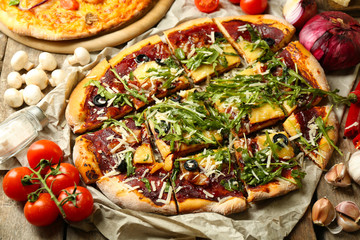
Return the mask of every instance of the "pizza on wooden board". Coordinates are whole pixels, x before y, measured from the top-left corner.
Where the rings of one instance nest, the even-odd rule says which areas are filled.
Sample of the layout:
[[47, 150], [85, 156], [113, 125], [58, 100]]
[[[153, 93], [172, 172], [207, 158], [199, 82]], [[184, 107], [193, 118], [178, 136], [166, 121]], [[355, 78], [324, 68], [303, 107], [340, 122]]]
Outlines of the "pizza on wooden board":
[[[75, 133], [86, 133], [77, 137], [73, 153], [75, 163], [86, 184], [96, 184], [100, 190], [114, 202], [123, 207], [141, 211], [162, 213], [168, 215], [195, 212], [214, 212], [226, 215], [246, 210], [250, 203], [283, 195], [298, 189], [305, 174], [302, 168], [307, 156], [324, 169], [336, 145], [338, 128], [336, 118], [330, 107], [320, 105], [322, 98], [335, 94], [330, 90], [323, 70], [314, 57], [297, 41], [289, 42], [293, 34], [293, 27], [282, 20], [267, 15], [233, 17], [212, 19], [208, 18], [196, 19], [164, 32], [164, 42], [158, 35], [148, 38], [122, 51], [110, 60], [103, 60], [82, 80], [71, 95], [65, 117]], [[239, 41], [232, 41], [229, 37], [231, 31], [250, 34], [261, 43], [251, 50], [242, 51], [236, 45]], [[259, 50], [263, 51], [253, 61], [240, 62]], [[305, 119], [298, 116], [313, 116]], [[232, 25], [225, 25], [229, 22], [237, 23]], [[273, 34], [264, 36], [264, 32]], [[284, 34], [276, 34], [279, 30]], [[249, 40], [247, 44], [255, 44]]]
[[19, 34], [47, 40], [66, 40], [83, 38], [93, 36], [102, 32], [113, 30], [125, 24], [131, 23], [146, 13], [157, 1], [153, 0], [127, 0], [123, 1], [109, 0], [20, 0], [0, 0], [0, 21], [11, 30]]

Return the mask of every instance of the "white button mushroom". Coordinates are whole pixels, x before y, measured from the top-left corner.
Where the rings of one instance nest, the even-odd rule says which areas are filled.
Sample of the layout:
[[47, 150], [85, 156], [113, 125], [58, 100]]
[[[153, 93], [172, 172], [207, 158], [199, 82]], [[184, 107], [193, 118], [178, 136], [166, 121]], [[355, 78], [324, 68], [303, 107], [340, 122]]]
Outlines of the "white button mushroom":
[[24, 90], [23, 91], [23, 98], [26, 104], [29, 105], [34, 105], [38, 103], [43, 97], [44, 96], [40, 88], [36, 85], [31, 84], [31, 85], [26, 86]]
[[53, 54], [46, 52], [42, 52], [39, 56], [39, 66], [38, 64], [37, 68], [48, 71], [53, 71], [57, 66], [57, 62]]
[[70, 65], [74, 65], [78, 63], [81, 65], [85, 65], [89, 63], [91, 59], [90, 56], [89, 52], [85, 48], [81, 47], [75, 48], [74, 55], [69, 58], [68, 61]]
[[25, 76], [25, 81], [27, 85], [33, 84], [38, 86], [42, 90], [46, 88], [48, 84], [48, 79], [47, 75], [44, 70], [38, 69], [31, 69]]
[[16, 71], [20, 71], [20, 70], [24, 69], [28, 71], [34, 67], [34, 64], [28, 61], [28, 54], [24, 51], [17, 51], [13, 56], [11, 60], [11, 64], [12, 68]]
[[18, 89], [21, 88], [22, 84], [26, 82], [25, 81], [23, 77], [21, 76], [19, 72], [10, 72], [7, 77], [7, 82], [10, 87]]
[[60, 83], [64, 82], [67, 76], [67, 74], [64, 70], [60, 69], [58, 69], [54, 70], [51, 74], [51, 79], [50, 77], [49, 81], [52, 87], [58, 86]]
[[20, 107], [23, 103], [23, 97], [21, 92], [14, 88], [10, 88], [6, 90], [4, 94], [4, 100], [10, 107], [15, 108]]

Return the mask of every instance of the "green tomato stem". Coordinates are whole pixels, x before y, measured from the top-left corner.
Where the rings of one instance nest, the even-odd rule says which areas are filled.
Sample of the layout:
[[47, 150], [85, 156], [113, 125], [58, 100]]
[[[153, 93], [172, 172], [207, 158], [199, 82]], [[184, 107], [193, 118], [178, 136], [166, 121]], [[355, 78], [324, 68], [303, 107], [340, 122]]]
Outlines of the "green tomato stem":
[[39, 180], [43, 186], [42, 188], [46, 190], [50, 195], [52, 200], [54, 201], [58, 208], [64, 220], [66, 217], [66, 216], [65, 212], [62, 207], [60, 203], [53, 192], [52, 191], [47, 185], [45, 179], [50, 175], [48, 174], [43, 178], [40, 173], [43, 168], [42, 165], [38, 171], [33, 170], [35, 169], [30, 168], [31, 171], [37, 176], [37, 180]]

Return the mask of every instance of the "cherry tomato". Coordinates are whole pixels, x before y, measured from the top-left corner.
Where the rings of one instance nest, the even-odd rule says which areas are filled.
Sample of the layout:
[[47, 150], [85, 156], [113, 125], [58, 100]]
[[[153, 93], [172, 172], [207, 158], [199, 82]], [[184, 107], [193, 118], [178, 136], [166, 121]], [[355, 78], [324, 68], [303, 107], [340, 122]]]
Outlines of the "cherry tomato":
[[240, 0], [228, 0], [232, 3], [235, 4], [239, 4], [240, 2]]
[[[89, 190], [85, 188], [80, 186], [76, 186], [76, 190], [74, 193], [75, 186], [64, 189], [59, 195], [58, 199], [63, 205], [63, 209], [66, 215], [66, 219], [74, 222], [83, 220], [90, 216], [92, 212], [93, 206], [93, 198]], [[66, 198], [68, 198], [66, 202], [62, 202]]]
[[195, 4], [198, 9], [202, 12], [206, 13], [210, 13], [214, 11], [218, 8], [219, 4], [219, 0], [195, 0]]
[[67, 163], [60, 163], [60, 166], [54, 165], [52, 166], [53, 170], [49, 169], [47, 173], [45, 174], [53, 173], [58, 175], [51, 175], [46, 179], [46, 183], [48, 187], [52, 189], [53, 193], [57, 196], [59, 195], [61, 190], [71, 186], [78, 185], [80, 181], [79, 171], [78, 171], [76, 167], [71, 164]]
[[59, 210], [57, 206], [53, 200], [52, 201], [51, 197], [49, 193], [40, 193], [38, 199], [34, 202], [33, 203], [29, 201], [25, 204], [24, 210], [24, 214], [27, 220], [32, 224], [36, 226], [45, 226], [49, 225], [54, 222], [57, 218], [59, 214]]
[[26, 201], [27, 199], [27, 195], [32, 192], [36, 191], [40, 186], [40, 185], [33, 181], [29, 179], [25, 181], [24, 180], [22, 184], [22, 180], [25, 175], [29, 175], [33, 173], [32, 172], [29, 168], [25, 167], [18, 167], [8, 171], [3, 180], [3, 189], [5, 194], [10, 198], [17, 201]]
[[268, 4], [267, 0], [241, 0], [240, 3], [240, 5], [243, 11], [248, 14], [259, 14], [263, 13], [266, 9]]
[[[29, 148], [27, 153], [27, 157], [30, 167], [38, 171], [38, 168], [35, 169], [35, 168], [39, 163], [43, 158], [52, 162], [52, 164], [56, 164], [60, 162], [63, 157], [63, 153], [61, 149], [57, 144], [52, 141], [48, 140], [40, 140], [31, 144]], [[45, 167], [41, 172], [42, 176], [43, 175], [47, 172], [50, 167]]]

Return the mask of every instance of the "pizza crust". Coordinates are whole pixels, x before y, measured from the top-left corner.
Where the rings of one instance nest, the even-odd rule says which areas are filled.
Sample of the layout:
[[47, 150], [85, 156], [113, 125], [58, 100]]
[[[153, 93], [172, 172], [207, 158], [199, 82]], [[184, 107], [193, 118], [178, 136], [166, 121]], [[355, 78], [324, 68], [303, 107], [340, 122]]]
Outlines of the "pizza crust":
[[246, 210], [248, 205], [245, 198], [237, 197], [226, 197], [218, 202], [204, 199], [190, 198], [182, 202], [178, 202], [179, 209], [179, 213], [183, 213], [204, 212], [213, 212], [221, 214], [226, 215], [234, 213], [238, 213]]
[[100, 170], [96, 157], [93, 153], [89, 148], [92, 147], [92, 142], [88, 140], [82, 136], [80, 136], [76, 138], [75, 143], [73, 150], [73, 160], [77, 169], [78, 169], [80, 174], [82, 177], [83, 181], [87, 184], [92, 184], [96, 182], [99, 178], [103, 176], [103, 175]]
[[98, 181], [96, 183], [101, 192], [105, 194], [110, 200], [121, 207], [139, 211], [146, 212], [151, 212], [160, 213], [166, 215], [173, 215], [177, 213], [176, 206], [174, 200], [171, 200], [169, 204], [165, 204], [161, 206], [155, 204], [149, 199], [144, 196], [136, 190], [130, 190], [125, 184], [120, 181], [115, 177], [103, 177]]
[[[277, 180], [258, 187], [256, 187], [246, 186], [246, 190], [248, 194], [247, 201], [249, 202], [258, 201], [262, 200], [276, 197], [281, 196], [291, 191], [298, 189], [297, 185], [288, 181], [281, 179]], [[289, 180], [293, 180], [292, 176]]]

